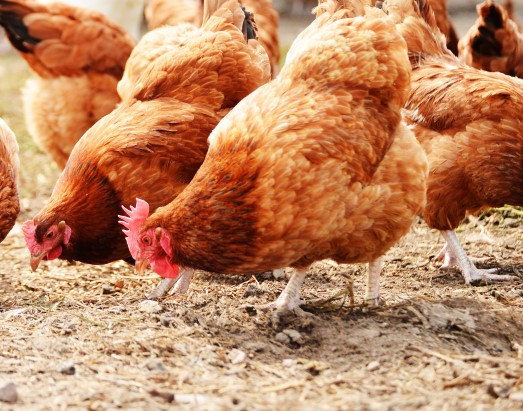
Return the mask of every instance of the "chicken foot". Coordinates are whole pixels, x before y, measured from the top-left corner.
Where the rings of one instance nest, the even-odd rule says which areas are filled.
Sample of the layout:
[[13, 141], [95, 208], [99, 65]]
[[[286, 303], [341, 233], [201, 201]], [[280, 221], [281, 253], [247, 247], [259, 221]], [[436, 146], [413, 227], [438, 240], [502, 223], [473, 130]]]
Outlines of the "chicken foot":
[[380, 276], [383, 266], [383, 262], [384, 258], [382, 256], [368, 264], [368, 274], [366, 288], [365, 300], [367, 304], [373, 307], [379, 306], [380, 300]]
[[172, 278], [166, 278], [162, 279], [155, 289], [148, 294], [147, 298], [152, 300], [156, 300], [165, 297], [174, 286], [173, 294], [177, 295], [186, 293], [188, 289], [192, 279], [195, 270], [193, 269], [181, 268], [180, 266], [181, 271], [178, 277], [174, 279]]
[[466, 284], [477, 284], [482, 282], [497, 281], [511, 281], [516, 279], [518, 277], [507, 275], [500, 275], [494, 274], [499, 270], [495, 269], [478, 269], [474, 264], [474, 262], [478, 262], [485, 261], [485, 259], [470, 259], [461, 245], [454, 231], [441, 231], [441, 233], [446, 242], [446, 246], [444, 248], [436, 258], [440, 259], [444, 258], [444, 263], [442, 267], [448, 267], [453, 264], [457, 265], [462, 273]]
[[270, 303], [253, 307], [262, 311], [267, 310], [274, 310], [277, 315], [281, 316], [286, 314], [292, 312], [298, 316], [304, 316], [308, 314], [299, 307], [304, 302], [300, 297], [301, 288], [307, 274], [307, 270], [295, 270], [284, 289], [276, 300]]

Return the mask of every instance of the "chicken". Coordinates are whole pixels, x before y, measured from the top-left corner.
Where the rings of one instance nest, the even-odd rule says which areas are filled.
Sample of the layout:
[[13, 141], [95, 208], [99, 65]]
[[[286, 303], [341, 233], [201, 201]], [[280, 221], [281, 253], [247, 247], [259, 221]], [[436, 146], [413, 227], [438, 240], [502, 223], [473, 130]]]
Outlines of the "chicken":
[[430, 227], [440, 230], [447, 244], [437, 258], [444, 261], [444, 266], [458, 264], [466, 283], [471, 283], [492, 280], [511, 280], [511, 275], [495, 275], [492, 271], [478, 269], [467, 256], [454, 232], [467, 213], [475, 213], [487, 207], [507, 205], [523, 205], [523, 81], [500, 73], [490, 73], [464, 65], [446, 48], [443, 37], [437, 28], [430, 8], [421, 0], [387, 0], [384, 6], [406, 40], [413, 65], [412, 89], [405, 107], [404, 117], [428, 154], [430, 168], [427, 192], [427, 205], [422, 216]]
[[85, 132], [98, 120], [113, 110], [120, 100], [116, 88], [134, 44], [134, 40], [120, 27], [100, 13], [80, 8], [59, 4], [43, 5], [33, 1], [13, 0], [0, 0], [0, 23], [4, 28], [11, 43], [20, 53], [38, 77], [28, 80], [23, 95], [27, 128], [35, 141], [43, 150], [47, 151], [60, 168], [64, 167], [75, 144]]
[[[248, 10], [253, 13], [258, 30], [259, 41], [263, 45], [269, 56], [273, 77], [277, 74], [280, 57], [279, 37], [278, 33], [279, 15], [275, 8], [273, 7], [272, 0], [240, 0], [240, 3]], [[149, 27], [156, 28], [166, 24], [171, 25], [176, 25], [184, 22], [198, 25], [203, 16], [203, 1], [193, 0], [149, 0], [145, 12]]]
[[[401, 110], [409, 89], [411, 71], [404, 42], [380, 10], [368, 8], [366, 17], [350, 18], [357, 12], [349, 6], [330, 0], [317, 7], [318, 17], [295, 41], [288, 53], [286, 64], [276, 79], [261, 87], [237, 105], [218, 125], [211, 135], [209, 151], [203, 164], [192, 181], [177, 198], [151, 215], [148, 202], [142, 198], [121, 217], [130, 249], [140, 272], [148, 263], [161, 276], [188, 283], [195, 269], [232, 273], [254, 273], [289, 266], [297, 269], [286, 288], [274, 304], [277, 313], [289, 310], [299, 312], [299, 293], [308, 267], [317, 260], [331, 258], [341, 263], [370, 262], [367, 299], [376, 303], [379, 297], [380, 257], [406, 232], [424, 205], [427, 162], [425, 154], [413, 135], [401, 122]], [[360, 4], [356, 9], [360, 14], [365, 12]]]
[[459, 39], [450, 17], [448, 13], [447, 0], [427, 0], [428, 5], [431, 7], [435, 15], [436, 23], [441, 32], [445, 35], [447, 42], [447, 48], [452, 51], [456, 55], [458, 55], [458, 41]]
[[139, 195], [148, 200], [152, 208], [168, 203], [188, 184], [203, 161], [207, 150], [207, 138], [220, 119], [244, 97], [269, 80], [270, 70], [267, 56], [261, 45], [253, 38], [247, 41], [242, 32], [243, 25], [252, 25], [236, 1], [212, 0], [209, 4], [208, 21], [181, 44], [154, 61], [138, 79], [131, 97], [125, 100], [111, 113], [99, 121], [80, 139], [54, 189], [48, 204], [31, 220], [24, 223], [23, 230], [31, 256], [31, 265], [34, 270], [41, 261], [57, 258], [80, 261], [92, 264], [102, 264], [121, 259], [128, 259], [130, 255], [117, 216], [123, 204], [128, 204]]
[[523, 77], [523, 35], [519, 31], [517, 24], [509, 18], [505, 7], [488, 0], [476, 7], [479, 17], [473, 26], [459, 42], [459, 56], [461, 61], [475, 68], [490, 71], [497, 71], [512, 76]]
[[49, 4], [57, 2], [71, 5], [77, 7], [82, 7], [101, 12], [110, 19], [122, 27], [135, 39], [139, 39], [141, 35], [142, 23], [145, 0], [63, 0], [37, 0], [41, 3]]
[[4, 121], [0, 119], [0, 242], [4, 240], [7, 235], [14, 225], [20, 209], [18, 194], [18, 182], [19, 168], [18, 145], [14, 134]]

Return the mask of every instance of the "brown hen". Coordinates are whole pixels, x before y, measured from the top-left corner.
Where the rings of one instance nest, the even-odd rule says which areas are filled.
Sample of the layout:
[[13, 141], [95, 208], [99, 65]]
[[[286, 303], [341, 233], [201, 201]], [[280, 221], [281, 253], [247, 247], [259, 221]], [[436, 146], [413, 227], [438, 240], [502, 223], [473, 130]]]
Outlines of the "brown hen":
[[20, 210], [18, 191], [19, 163], [18, 152], [18, 145], [14, 134], [4, 121], [0, 118], [0, 242], [4, 240], [7, 235], [14, 225]]
[[491, 73], [463, 65], [445, 46], [444, 38], [437, 28], [430, 8], [421, 0], [387, 0], [384, 7], [397, 24], [397, 28], [407, 41], [413, 67], [412, 89], [405, 107], [404, 117], [428, 154], [430, 169], [427, 194], [427, 204], [423, 217], [430, 227], [440, 230], [447, 244], [437, 258], [445, 260], [444, 266], [458, 264], [467, 283], [489, 280], [511, 280], [511, 276], [495, 275], [490, 271], [477, 269], [465, 253], [454, 232], [467, 213], [476, 213], [485, 208], [507, 204], [523, 206], [523, 81], [500, 73]]
[[473, 26], [459, 42], [459, 52], [460, 60], [470, 66], [487, 71], [497, 71], [512, 76], [523, 77], [523, 35], [519, 31], [517, 24], [509, 18], [508, 13], [502, 5], [489, 0], [477, 6], [479, 17]]
[[256, 40], [247, 40], [242, 33], [243, 24], [249, 24], [237, 1], [214, 1], [216, 8], [200, 29], [196, 29], [185, 41], [156, 59], [138, 79], [129, 98], [123, 101], [118, 108], [98, 122], [84, 135], [75, 147], [47, 205], [32, 220], [25, 223], [24, 232], [32, 258], [33, 269], [43, 259], [61, 258], [95, 264], [101, 264], [131, 257], [117, 218], [123, 204], [129, 204], [138, 196], [146, 198], [153, 208], [168, 203], [189, 183], [204, 159], [207, 149], [207, 138], [220, 119], [243, 98], [270, 78], [270, 69], [266, 53]]
[[134, 40], [120, 27], [98, 12], [57, 3], [45, 5], [33, 1], [13, 0], [0, 0], [0, 23], [4, 28], [11, 43], [28, 63], [37, 76], [28, 80], [23, 93], [27, 128], [37, 144], [53, 158], [60, 168], [64, 167], [75, 144], [85, 132], [98, 120], [113, 110], [119, 101], [116, 86], [124, 70], [124, 65], [134, 46]]
[[379, 296], [380, 257], [406, 232], [424, 205], [427, 162], [424, 152], [410, 131], [402, 124], [400, 111], [409, 91], [411, 70], [404, 41], [379, 9], [367, 9], [367, 15], [360, 2], [345, 3], [329, 0], [319, 5], [317, 19], [297, 37], [288, 54], [286, 64], [276, 79], [261, 87], [245, 99], [224, 118], [210, 136], [210, 147], [204, 163], [190, 184], [173, 202], [156, 210], [148, 219], [148, 204], [141, 199], [123, 220], [132, 254], [138, 260], [137, 267], [141, 269], [149, 262], [154, 270], [165, 277], [187, 282], [195, 268], [216, 272], [237, 273], [254, 273], [287, 266], [298, 268], [275, 305], [278, 310], [299, 310], [299, 292], [308, 267], [317, 260], [331, 258], [341, 263], [370, 262], [367, 299], [376, 302]]

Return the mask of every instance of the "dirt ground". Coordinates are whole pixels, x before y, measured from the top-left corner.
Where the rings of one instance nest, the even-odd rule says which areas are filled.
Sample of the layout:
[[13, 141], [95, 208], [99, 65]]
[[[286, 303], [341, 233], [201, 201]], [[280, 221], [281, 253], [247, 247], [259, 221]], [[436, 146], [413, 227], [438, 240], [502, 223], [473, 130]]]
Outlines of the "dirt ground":
[[[523, 408], [523, 220], [520, 210], [493, 211], [487, 218], [467, 220], [458, 234], [470, 255], [492, 258], [481, 267], [498, 267], [501, 272], [522, 278], [514, 283], [466, 287], [457, 270], [443, 270], [432, 260], [442, 245], [441, 237], [419, 220], [404, 239], [387, 254], [382, 280], [382, 307], [370, 310], [362, 306], [366, 271], [364, 266], [339, 266], [328, 261], [317, 263], [305, 282], [302, 293], [312, 317], [303, 319], [291, 318], [275, 323], [269, 314], [244, 307], [274, 300], [286, 283], [266, 276], [248, 277], [198, 272], [186, 296], [169, 297], [160, 302], [160, 312], [143, 311], [145, 295], [158, 283], [158, 276], [138, 277], [127, 263], [93, 266], [56, 261], [42, 264], [38, 271], [32, 274], [19, 223], [0, 247], [0, 398], [5, 398], [5, 383], [13, 383], [19, 396], [16, 404], [0, 403], [0, 410], [162, 410], [167, 409], [210, 410], [515, 410]], [[22, 169], [20, 223], [36, 214], [48, 197], [59, 172], [33, 144], [24, 127], [19, 90], [28, 74], [25, 64], [16, 54], [0, 55], [0, 115], [13, 127], [20, 141]]]

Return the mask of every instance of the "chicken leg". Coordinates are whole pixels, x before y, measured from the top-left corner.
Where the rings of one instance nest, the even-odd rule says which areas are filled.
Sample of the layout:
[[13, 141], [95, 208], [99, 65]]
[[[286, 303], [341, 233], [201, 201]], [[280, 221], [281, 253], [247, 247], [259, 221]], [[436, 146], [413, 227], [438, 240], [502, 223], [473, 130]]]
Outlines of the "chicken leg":
[[300, 298], [301, 287], [305, 279], [308, 270], [295, 270], [284, 289], [276, 300], [270, 303], [256, 306], [254, 308], [261, 310], [274, 310], [277, 315], [283, 315], [292, 312], [299, 316], [304, 316], [307, 314], [299, 306], [304, 302]]
[[186, 293], [188, 289], [194, 273], [195, 269], [189, 269], [180, 267], [181, 271], [178, 277], [174, 279], [172, 278], [166, 278], [162, 279], [156, 288], [152, 292], [148, 294], [147, 298], [153, 300], [159, 299], [165, 297], [174, 286], [173, 294], [177, 295]]
[[365, 299], [368, 304], [373, 307], [379, 306], [380, 300], [380, 275], [382, 270], [383, 264], [383, 256], [375, 260], [376, 261], [369, 262], [368, 271]]
[[[447, 244], [437, 257], [438, 259], [442, 259], [444, 256], [444, 262], [443, 267], [448, 267], [454, 264], [458, 266], [463, 275], [466, 284], [475, 284], [483, 282], [496, 281], [511, 281], [516, 279], [517, 277], [506, 275], [500, 275], [494, 274], [499, 270], [495, 269], [480, 269], [476, 268], [473, 261], [467, 256], [454, 231], [440, 231]], [[485, 259], [475, 259], [477, 263]]]

